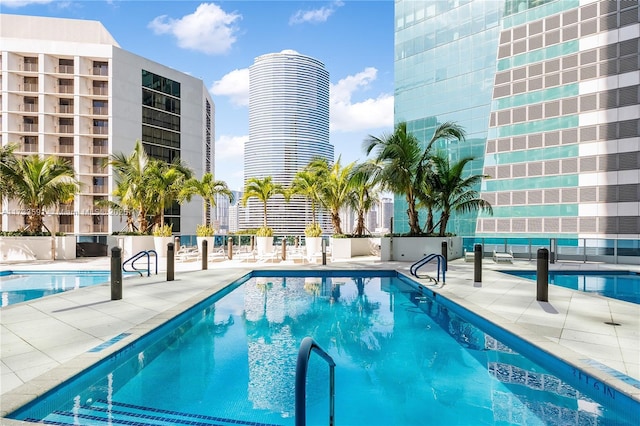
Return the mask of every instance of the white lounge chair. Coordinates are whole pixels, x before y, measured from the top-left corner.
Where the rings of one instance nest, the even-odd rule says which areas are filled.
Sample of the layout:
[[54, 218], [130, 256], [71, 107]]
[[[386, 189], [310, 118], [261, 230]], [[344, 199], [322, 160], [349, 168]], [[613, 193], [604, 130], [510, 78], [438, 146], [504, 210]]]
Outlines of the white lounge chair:
[[493, 259], [495, 263], [504, 262], [512, 263], [513, 259], [513, 254], [511, 250], [508, 252], [497, 252], [493, 249]]
[[465, 248], [464, 253], [464, 258], [465, 262], [474, 262], [475, 258], [475, 252], [473, 251], [467, 251]]

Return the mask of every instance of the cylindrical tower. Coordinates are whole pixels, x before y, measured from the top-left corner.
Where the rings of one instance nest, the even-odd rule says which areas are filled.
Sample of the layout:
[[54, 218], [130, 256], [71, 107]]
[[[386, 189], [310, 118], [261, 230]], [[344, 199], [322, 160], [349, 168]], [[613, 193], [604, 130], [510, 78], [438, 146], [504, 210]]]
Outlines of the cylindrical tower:
[[[329, 74], [320, 61], [290, 50], [258, 56], [250, 69], [249, 112], [249, 141], [245, 144], [244, 157], [244, 180], [255, 177], [260, 178], [271, 176], [275, 183], [288, 187], [297, 172], [307, 166], [312, 159], [321, 157], [333, 162], [335, 149], [329, 142]], [[296, 197], [287, 203], [281, 195], [268, 200], [267, 226], [273, 228], [276, 235], [301, 235], [306, 225], [312, 221], [310, 201]], [[263, 206], [261, 201], [251, 198], [240, 217], [240, 228], [245, 229], [258, 228], [263, 225]], [[328, 215], [321, 213], [318, 207], [316, 220], [328, 232], [329, 222]]]

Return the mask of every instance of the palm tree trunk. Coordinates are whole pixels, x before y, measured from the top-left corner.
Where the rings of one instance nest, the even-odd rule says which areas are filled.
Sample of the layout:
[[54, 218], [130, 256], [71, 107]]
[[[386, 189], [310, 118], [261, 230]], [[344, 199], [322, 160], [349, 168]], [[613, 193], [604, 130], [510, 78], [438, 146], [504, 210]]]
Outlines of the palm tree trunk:
[[440, 225], [439, 235], [440, 237], [444, 237], [446, 232], [446, 229], [448, 221], [450, 214], [448, 210], [447, 211], [443, 211], [441, 214]]
[[335, 212], [332, 212], [331, 215], [332, 224], [337, 235], [338, 234], [342, 234], [341, 226], [341, 222], [340, 218], [339, 213]]

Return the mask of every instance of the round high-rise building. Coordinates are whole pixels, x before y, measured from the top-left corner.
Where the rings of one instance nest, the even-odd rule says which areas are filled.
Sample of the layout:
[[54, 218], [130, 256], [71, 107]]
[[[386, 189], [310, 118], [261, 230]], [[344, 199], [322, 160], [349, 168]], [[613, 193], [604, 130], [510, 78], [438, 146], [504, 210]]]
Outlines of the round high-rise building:
[[[329, 74], [322, 62], [290, 50], [258, 56], [250, 68], [249, 111], [249, 140], [244, 146], [244, 180], [271, 176], [274, 182], [288, 188], [296, 173], [308, 165], [311, 160], [318, 157], [324, 158], [333, 164], [334, 148], [329, 142]], [[274, 229], [275, 235], [302, 235], [306, 225], [312, 221], [310, 201], [296, 197], [287, 203], [281, 195], [269, 199], [267, 216], [268, 226]], [[263, 224], [263, 206], [261, 201], [251, 198], [240, 217], [240, 229], [260, 228]], [[330, 222], [327, 214], [318, 209], [316, 221], [320, 223], [324, 230], [328, 231]]]

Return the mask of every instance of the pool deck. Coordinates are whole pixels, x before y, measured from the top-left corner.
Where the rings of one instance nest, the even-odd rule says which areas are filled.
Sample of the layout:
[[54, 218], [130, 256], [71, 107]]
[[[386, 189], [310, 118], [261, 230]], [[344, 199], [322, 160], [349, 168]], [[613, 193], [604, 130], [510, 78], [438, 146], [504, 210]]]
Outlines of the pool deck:
[[[200, 261], [176, 262], [174, 281], [166, 281], [166, 262], [160, 261], [158, 276], [124, 279], [123, 299], [112, 301], [109, 284], [98, 285], [5, 307], [0, 310], [0, 352], [1, 370], [0, 393], [0, 418], [4, 416], [182, 312], [231, 282], [256, 269], [392, 269], [408, 275], [411, 262], [381, 262], [377, 257], [364, 257], [330, 262], [326, 266], [312, 264], [252, 263], [228, 260], [208, 263], [208, 270], [202, 271]], [[536, 282], [501, 273], [497, 270], [536, 270], [536, 261], [514, 260], [513, 264], [497, 264], [487, 257], [483, 262], [482, 283], [474, 283], [474, 263], [458, 259], [449, 263], [445, 284], [433, 285], [427, 280], [421, 280], [427, 287], [588, 373], [599, 381], [640, 401], [640, 305], [624, 302], [549, 285], [548, 302], [536, 302]], [[49, 261], [0, 264], [0, 270], [109, 270], [110, 258], [82, 258], [71, 261]], [[550, 265], [549, 270], [628, 270], [640, 272], [640, 266], [563, 262]], [[17, 425], [26, 423], [2, 418], [0, 425]], [[434, 266], [427, 266], [419, 272], [435, 275]]]

